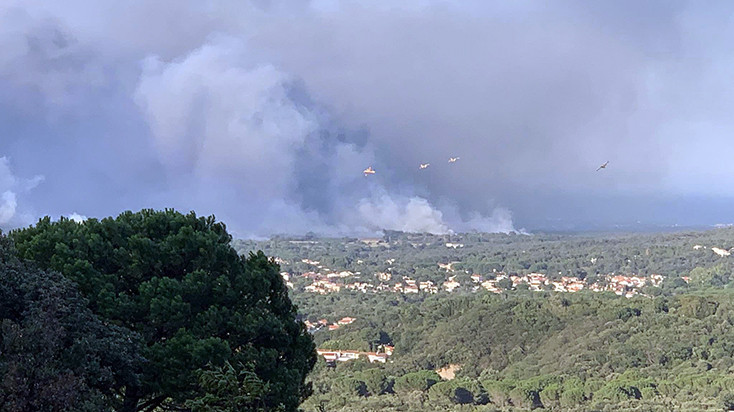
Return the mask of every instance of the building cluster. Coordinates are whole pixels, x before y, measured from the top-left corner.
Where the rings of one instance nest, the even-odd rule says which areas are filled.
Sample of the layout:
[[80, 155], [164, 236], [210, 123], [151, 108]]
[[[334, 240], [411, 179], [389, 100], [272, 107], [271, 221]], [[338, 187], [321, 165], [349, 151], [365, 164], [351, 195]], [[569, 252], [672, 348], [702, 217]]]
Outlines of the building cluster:
[[[585, 280], [580, 279], [576, 277], [572, 277], [562, 276], [559, 281], [550, 281], [546, 280], [545, 283], [552, 286], [554, 291], [567, 292], [577, 292], [585, 288], [586, 284]], [[539, 287], [535, 285], [537, 285], [538, 277], [536, 276], [535, 283], [531, 285], [534, 287]]]
[[313, 272], [307, 272], [301, 275], [303, 277], [307, 279], [312, 280], [311, 284], [305, 287], [306, 292], [325, 294], [339, 291], [343, 288], [359, 290], [365, 293], [374, 286], [370, 284], [357, 282], [352, 284], [346, 284], [342, 282], [335, 282], [335, 280], [354, 276], [355, 273], [348, 271], [343, 271], [339, 272], [331, 272], [324, 274]]
[[342, 285], [333, 282], [327, 279], [318, 279], [320, 280], [315, 280], [312, 284], [305, 287], [305, 291], [313, 293], [326, 294], [334, 292], [338, 292], [342, 289]]
[[463, 248], [464, 246], [464, 244], [458, 243], [445, 243], [445, 246], [448, 248], [454, 248], [452, 249]]
[[373, 284], [365, 282], [355, 282], [353, 283], [345, 284], [344, 286], [346, 289], [355, 290], [363, 293], [372, 292], [374, 291], [375, 287]]
[[450, 276], [448, 280], [444, 282], [442, 286], [444, 290], [448, 292], [452, 292], [461, 286], [461, 284], [457, 281], [455, 280], [456, 276]]
[[322, 268], [322, 266], [319, 261], [316, 261], [308, 259], [302, 259], [301, 262], [306, 264], [308, 265], [315, 266], [319, 268]]
[[353, 323], [357, 319], [352, 317], [345, 317], [335, 322], [331, 323], [326, 319], [320, 319], [316, 322], [312, 322], [308, 320], [305, 320], [304, 323], [307, 328], [308, 332], [313, 333], [320, 330], [325, 329], [332, 331]]
[[653, 274], [648, 277], [617, 275], [608, 275], [603, 278], [603, 282], [597, 282], [589, 286], [592, 291], [613, 291], [615, 294], [629, 298], [639, 293], [641, 288], [647, 285], [654, 286], [660, 286], [665, 278], [661, 275], [657, 274]]
[[321, 349], [322, 348], [317, 349], [318, 355], [322, 356], [327, 363], [333, 366], [338, 362], [342, 362], [354, 360], [364, 357], [371, 363], [378, 362], [385, 363], [392, 354], [395, 347], [388, 345], [380, 345], [376, 352], [367, 352], [351, 350]]
[[[721, 248], [717, 247], [710, 247], [711, 251], [721, 257], [727, 257], [731, 255], [734, 248], [728, 249]], [[701, 245], [697, 245], [692, 246], [694, 250], [708, 249], [708, 247]]]
[[[342, 278], [350, 277], [355, 275], [355, 273], [344, 271], [343, 272], [328, 274], [321, 274], [313, 272], [306, 272], [301, 276], [312, 281], [312, 283], [305, 287], [305, 291], [313, 293], [326, 294], [339, 291], [343, 289], [359, 291], [364, 293], [371, 292], [379, 292], [414, 293], [424, 292], [432, 294], [438, 293], [438, 286], [432, 281], [423, 281], [419, 282], [407, 276], [403, 276], [401, 281], [391, 285], [384, 283], [393, 278], [391, 274], [382, 272], [374, 274], [381, 282], [377, 285], [367, 282], [363, 282], [357, 281], [350, 283], [343, 281]], [[339, 278], [341, 282], [336, 282], [334, 278]], [[458, 286], [458, 281], [453, 283]], [[454, 289], [447, 289], [451, 291]]]
[[731, 254], [732, 253], [728, 250], [715, 247], [712, 247], [711, 250], [718, 255], [722, 257], [730, 256]]
[[[306, 292], [324, 294], [338, 292], [343, 289], [369, 293], [389, 292], [407, 294], [416, 294], [420, 292], [435, 294], [441, 290], [451, 293], [460, 289], [462, 285], [457, 279], [455, 265], [460, 262], [437, 263], [439, 269], [447, 271], [448, 279], [440, 285], [430, 281], [418, 281], [408, 276], [404, 276], [396, 280], [388, 268], [385, 272], [377, 272], [372, 275], [379, 283], [359, 280], [361, 273], [346, 270], [334, 271], [322, 267], [319, 261], [301, 259], [302, 262], [321, 269], [317, 272], [312, 271], [304, 273], [300, 276], [312, 282], [304, 288]], [[525, 284], [530, 291], [576, 292], [586, 289], [597, 292], [611, 291], [621, 296], [631, 297], [639, 293], [645, 285], [659, 286], [664, 278], [661, 274], [654, 274], [646, 277], [633, 275], [599, 275], [599, 280], [592, 284], [577, 277], [563, 276], [556, 279], [549, 279], [544, 273], [531, 273], [523, 275], [511, 275], [494, 271], [487, 280], [482, 274], [471, 274], [470, 278], [475, 290], [482, 288], [494, 293], [501, 293], [510, 287], [515, 288]], [[292, 275], [287, 272], [280, 273], [287, 286], [293, 288]], [[388, 259], [385, 263], [392, 264], [395, 259]]]
[[366, 245], [370, 247], [388, 247], [391, 245], [383, 239], [381, 238], [366, 238], [364, 239], [360, 239], [361, 242]]
[[[471, 274], [471, 281], [476, 285], [474, 289], [481, 287], [493, 293], [501, 293], [508, 287], [516, 288], [521, 285], [527, 285], [528, 290], [537, 291], [576, 292], [587, 289], [597, 292], [612, 291], [618, 295], [629, 297], [636, 295], [645, 285], [659, 286], [664, 278], [662, 275], [654, 274], [647, 277], [622, 275], [605, 275], [598, 281], [589, 285], [586, 280], [575, 277], [564, 276], [551, 280], [543, 273], [533, 273], [522, 275], [508, 275], [498, 271], [493, 278], [485, 280], [483, 275], [477, 274]], [[324, 294], [338, 292], [343, 289], [358, 291], [364, 293], [390, 292], [407, 294], [423, 292], [433, 294], [441, 290], [451, 293], [461, 288], [461, 283], [456, 279], [456, 275], [451, 276], [439, 286], [431, 281], [419, 281], [404, 275], [401, 280], [391, 285], [386, 282], [392, 279], [392, 274], [380, 272], [374, 275], [381, 282], [376, 285], [369, 282], [355, 281], [350, 283], [344, 280], [356, 274], [348, 271], [323, 274], [308, 272], [302, 275], [313, 282], [304, 288], [306, 292]], [[293, 287], [290, 274], [284, 271], [281, 275], [288, 286]], [[510, 280], [505, 287], [500, 286], [503, 280]]]
[[431, 281], [425, 281], [419, 282], [412, 278], [407, 276], [403, 276], [402, 281], [395, 284], [391, 289], [389, 285], [383, 285], [383, 288], [388, 288], [395, 292], [402, 293], [417, 293], [421, 291], [428, 293], [433, 294], [438, 292], [438, 287]]
[[386, 282], [391, 280], [392, 276], [392, 274], [388, 272], [377, 272], [379, 273], [375, 273], [375, 277], [382, 282]]
[[500, 272], [494, 279], [481, 282], [481, 275], [472, 275], [472, 280], [491, 292], [500, 293], [504, 290], [497, 284], [504, 279], [510, 279], [513, 289], [524, 284], [532, 291], [551, 290], [561, 292], [577, 292], [587, 288], [595, 292], [612, 291], [619, 296], [631, 297], [639, 293], [644, 286], [660, 286], [664, 278], [661, 274], [654, 274], [647, 277], [620, 275], [604, 275], [601, 280], [589, 285], [585, 279], [564, 276], [557, 280], [550, 280], [542, 273], [532, 273], [521, 276], [515, 275], [509, 276]]
[[290, 263], [290, 262], [279, 257], [274, 257], [273, 259], [276, 264], [283, 265], [289, 265]]
[[290, 279], [291, 277], [290, 273], [286, 272], [280, 272], [282, 279], [283, 277], [283, 281], [286, 285], [286, 286], [292, 289], [294, 288], [294, 286]]
[[456, 261], [452, 261], [454, 262], [442, 263], [437, 263], [439, 269], [443, 269], [447, 272], [455, 272], [455, 270], [452, 265], [454, 265], [462, 262]]

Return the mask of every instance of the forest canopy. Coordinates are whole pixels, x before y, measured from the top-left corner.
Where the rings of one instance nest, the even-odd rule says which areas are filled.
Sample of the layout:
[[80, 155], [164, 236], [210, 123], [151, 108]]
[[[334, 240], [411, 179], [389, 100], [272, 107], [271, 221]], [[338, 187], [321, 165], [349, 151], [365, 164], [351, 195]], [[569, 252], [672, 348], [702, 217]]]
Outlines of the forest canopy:
[[[536, 234], [530, 235], [471, 233], [437, 235], [389, 232], [375, 239], [300, 237], [277, 237], [260, 241], [234, 241], [239, 251], [261, 250], [277, 258], [288, 277], [292, 296], [301, 316], [309, 322], [316, 343], [322, 350], [374, 352], [388, 346], [394, 349], [385, 363], [370, 363], [365, 359], [325, 362], [322, 357], [310, 377], [315, 393], [301, 405], [305, 411], [507, 411], [535, 409], [585, 411], [650, 410], [728, 410], [734, 406], [734, 345], [732, 303], [734, 280], [734, 227], [698, 232], [618, 234]], [[564, 279], [585, 284], [583, 289], [571, 293], [554, 287]], [[531, 289], [528, 284], [514, 281], [537, 273], [548, 281]], [[627, 284], [618, 290], [607, 288], [615, 277]], [[493, 279], [500, 288], [489, 290], [483, 284]], [[336, 323], [345, 318], [356, 319], [347, 325]]]

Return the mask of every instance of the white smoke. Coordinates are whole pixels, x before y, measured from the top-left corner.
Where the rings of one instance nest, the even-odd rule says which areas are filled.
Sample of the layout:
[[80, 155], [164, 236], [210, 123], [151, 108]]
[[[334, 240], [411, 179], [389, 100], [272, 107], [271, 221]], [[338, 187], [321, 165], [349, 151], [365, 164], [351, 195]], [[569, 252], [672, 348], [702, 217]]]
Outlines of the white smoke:
[[8, 223], [15, 215], [17, 205], [16, 196], [14, 192], [10, 191], [4, 191], [0, 197], [0, 225]]
[[22, 179], [15, 176], [10, 167], [10, 160], [6, 157], [0, 157], [0, 227], [6, 227], [29, 223], [29, 217], [27, 212], [19, 213], [18, 206], [18, 196], [25, 194], [37, 186], [43, 180], [43, 176], [37, 176], [31, 179]]
[[477, 212], [471, 212], [469, 218], [459, 226], [459, 230], [466, 231], [470, 230], [474, 231], [494, 233], [496, 232], [503, 233], [515, 232], [511, 210], [501, 207], [496, 207], [489, 216], [484, 216]]
[[436, 209], [425, 199], [418, 197], [397, 199], [385, 194], [375, 199], [362, 199], [358, 207], [359, 217], [369, 227], [380, 229], [397, 230], [408, 232], [424, 232], [436, 234], [444, 234], [449, 232], [449, 228], [443, 220], [443, 213]]
[[[485, 196], [510, 206], [518, 220], [542, 227], [547, 220], [577, 220], [582, 206], [590, 219], [609, 222], [629, 218], [673, 219], [663, 198], [702, 195], [729, 198], [734, 190], [728, 161], [710, 161], [734, 150], [730, 109], [734, 104], [730, 75], [732, 64], [728, 34], [734, 34], [726, 3], [598, 2], [574, 1], [561, 7], [547, 2], [369, 2], [226, 0], [217, 1], [1, 0], [0, 5], [0, 153], [23, 163], [24, 172], [49, 176], [49, 183], [29, 196], [18, 186], [0, 186], [4, 218], [17, 222], [32, 210], [55, 216], [83, 207], [85, 215], [106, 216], [128, 209], [173, 207], [217, 216], [243, 232], [330, 230], [339, 232], [368, 227], [430, 227], [434, 230], [506, 230], [512, 227], [509, 215], [482, 204]], [[324, 151], [318, 134], [324, 128], [366, 131], [361, 138], [331, 139]], [[294, 81], [330, 115], [331, 119], [289, 94]], [[434, 166], [457, 154], [463, 158], [446, 174]], [[372, 164], [379, 172], [365, 181], [359, 171]], [[589, 173], [605, 160], [611, 160], [609, 173]], [[727, 217], [723, 210], [705, 213], [715, 222]], [[420, 178], [414, 170], [425, 161], [433, 164]], [[688, 220], [689, 206], [674, 212]], [[460, 212], [443, 206], [448, 198]]]
[[74, 212], [68, 216], [69, 219], [77, 223], [83, 223], [84, 221], [88, 219], [88, 217]]
[[[173, 186], [188, 196], [187, 204], [203, 210], [227, 210], [224, 215], [233, 219], [249, 218], [255, 225], [244, 228], [260, 234], [278, 232], [314, 232], [340, 234], [387, 229], [415, 232], [446, 233], [452, 228], [441, 212], [422, 197], [394, 194], [380, 182], [367, 187], [365, 193], [351, 193], [349, 187], [364, 183], [361, 169], [372, 163], [376, 156], [369, 146], [361, 149], [348, 142], [325, 142], [316, 137], [323, 128], [323, 116], [310, 107], [299, 104], [290, 95], [294, 79], [272, 65], [255, 60], [240, 40], [219, 36], [181, 58], [166, 62], [154, 55], [143, 61], [143, 70], [135, 94], [136, 101], [145, 114], [161, 161]], [[318, 203], [330, 203], [338, 220], [319, 214], [309, 202], [299, 203], [290, 195], [299, 182], [309, 182], [308, 170], [299, 170], [298, 155], [320, 145], [329, 145], [328, 154], [313, 154], [306, 162], [320, 161], [324, 166], [316, 172], [329, 176], [324, 185], [317, 188], [322, 199]], [[494, 216], [487, 220], [476, 215], [466, 222], [452, 222], [468, 228], [472, 227], [504, 231], [513, 230], [511, 221], [498, 224]]]
[[[283, 69], [282, 63], [248, 47], [241, 32], [224, 36], [216, 27], [203, 24], [190, 36], [172, 34], [167, 41], [147, 42], [146, 35], [123, 29], [91, 26], [80, 23], [88, 19], [81, 9], [48, 6], [41, 2], [30, 8], [17, 1], [14, 9], [0, 10], [0, 45], [8, 50], [0, 58], [1, 102], [24, 116], [37, 116], [45, 137], [14, 135], [7, 145], [36, 149], [30, 142], [54, 143], [74, 154], [60, 170], [39, 162], [36, 166], [54, 179], [48, 197], [68, 197], [48, 200], [38, 214], [28, 204], [27, 194], [44, 178], [20, 179], [11, 172], [8, 158], [0, 158], [0, 227], [15, 227], [29, 223], [44, 214], [59, 216], [59, 210], [47, 209], [77, 210], [79, 198], [84, 200], [85, 214], [104, 215], [141, 207], [171, 207], [215, 215], [240, 234], [304, 233], [309, 231], [332, 235], [371, 233], [384, 229], [438, 233], [475, 227], [507, 229], [508, 224], [495, 224], [477, 214], [466, 221], [432, 203], [430, 194], [397, 179], [399, 166], [382, 159], [371, 138], [358, 143], [336, 137], [341, 120], [330, 119], [329, 112], [342, 110], [310, 103], [310, 90], [296, 90], [303, 78]], [[364, 179], [360, 170], [380, 163], [379, 175]], [[110, 196], [117, 184], [128, 190], [127, 198]], [[75, 194], [57, 189], [71, 180], [78, 189]], [[81, 222], [87, 217], [74, 212], [68, 218]], [[146, 6], [139, 5], [138, 14], [147, 17]], [[154, 20], [140, 30], [158, 26], [159, 20]], [[89, 13], [108, 13], [99, 8]], [[128, 24], [136, 20], [129, 14]], [[172, 7], [181, 12], [190, 9]]]
[[221, 189], [224, 183], [241, 197], [265, 207], [271, 200], [285, 198], [293, 169], [294, 152], [302, 145], [307, 135], [315, 130], [318, 125], [287, 98], [288, 76], [270, 65], [251, 62], [242, 46], [233, 39], [221, 38], [209, 43], [178, 60], [166, 63], [155, 57], [146, 59], [136, 94], [136, 100], [145, 113], [162, 163], [172, 178], [190, 188], [192, 196], [218, 196], [209, 189]]

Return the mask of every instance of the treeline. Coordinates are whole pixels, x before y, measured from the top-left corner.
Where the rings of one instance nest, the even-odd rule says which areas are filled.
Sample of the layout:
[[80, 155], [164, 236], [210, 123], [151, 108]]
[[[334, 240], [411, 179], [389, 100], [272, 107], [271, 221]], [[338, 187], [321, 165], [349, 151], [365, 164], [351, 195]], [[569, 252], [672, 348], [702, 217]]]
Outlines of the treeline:
[[[720, 410], [734, 406], [734, 294], [730, 289], [692, 288], [668, 289], [658, 297], [624, 299], [611, 294], [582, 292], [571, 294], [513, 292], [503, 295], [485, 293], [463, 296], [435, 296], [415, 301], [390, 300], [380, 296], [342, 294], [318, 297], [327, 308], [342, 307], [358, 318], [355, 323], [331, 332], [318, 332], [315, 337], [320, 345], [347, 346], [360, 342], [367, 346], [382, 342], [395, 344], [395, 352], [387, 364], [381, 365], [358, 361], [342, 362], [330, 369], [321, 360], [311, 378], [315, 393], [302, 405], [305, 410], [345, 411], [396, 410], [519, 410], [538, 408], [556, 410]], [[459, 370], [452, 380], [440, 379], [435, 371], [452, 365]], [[303, 311], [320, 310], [321, 304], [311, 300], [301, 302]]]

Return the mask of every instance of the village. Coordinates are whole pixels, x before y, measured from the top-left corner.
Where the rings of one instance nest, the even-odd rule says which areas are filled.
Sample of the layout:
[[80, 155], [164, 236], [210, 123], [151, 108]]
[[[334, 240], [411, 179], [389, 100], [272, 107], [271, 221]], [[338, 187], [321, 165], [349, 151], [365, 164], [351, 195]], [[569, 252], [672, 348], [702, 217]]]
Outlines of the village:
[[[485, 280], [481, 274], [474, 274], [470, 276], [472, 286], [471, 290], [476, 291], [482, 288], [494, 293], [504, 293], [508, 287], [517, 288], [525, 287], [531, 291], [552, 291], [573, 293], [586, 289], [596, 292], [611, 291], [618, 295], [628, 298], [641, 294], [640, 289], [647, 285], [659, 286], [665, 277], [656, 274], [648, 277], [616, 275], [603, 276], [603, 282], [597, 282], [590, 285], [582, 279], [563, 276], [558, 280], [550, 280], [542, 273], [532, 273], [524, 275], [508, 275], [504, 273], [495, 273], [493, 278]], [[373, 276], [380, 282], [377, 286], [366, 282], [342, 282], [355, 274], [347, 271], [322, 275], [312, 272], [305, 273], [301, 276], [314, 281], [304, 289], [311, 293], [326, 294], [343, 290], [356, 290], [366, 293], [388, 292], [408, 294], [421, 292], [432, 294], [438, 293], [440, 287], [429, 281], [420, 282], [404, 275], [400, 281], [388, 284], [392, 278], [389, 273], [378, 272]], [[381, 344], [375, 352], [318, 348], [317, 353], [331, 366], [335, 366], [337, 362], [343, 362], [365, 358], [371, 363], [377, 362], [386, 363], [395, 347]], [[356, 322], [357, 318], [346, 316], [332, 323], [324, 318], [314, 322], [305, 319], [304, 323], [309, 333], [315, 333], [322, 330], [333, 331]], [[455, 291], [462, 286], [456, 279], [457, 275], [452, 275], [442, 284], [440, 289], [448, 293]], [[280, 274], [290, 286], [290, 274], [284, 272]], [[444, 269], [451, 268], [451, 264], [439, 264]]]
[[[587, 289], [594, 292], [610, 291], [627, 298], [642, 294], [641, 289], [646, 286], [660, 286], [665, 277], [655, 273], [647, 277], [610, 274], [599, 278], [597, 282], [589, 284], [583, 278], [563, 276], [556, 280], [549, 279], [544, 273], [532, 273], [524, 275], [509, 275], [495, 272], [487, 280], [482, 274], [470, 274], [470, 291], [486, 290], [498, 294], [511, 289], [526, 288], [530, 291], [551, 291], [572, 293]], [[439, 268], [451, 274], [440, 286], [430, 281], [418, 281], [405, 275], [394, 282], [392, 274], [385, 272], [378, 272], [373, 275], [377, 284], [366, 282], [349, 282], [349, 278], [361, 275], [349, 271], [329, 272], [325, 273], [311, 272], [302, 273], [301, 277], [312, 282], [304, 288], [305, 292], [323, 294], [334, 293], [343, 290], [353, 290], [365, 293], [389, 292], [407, 294], [420, 293], [437, 294], [440, 290], [450, 294], [460, 289], [462, 285], [457, 279], [452, 263], [456, 262], [438, 264]], [[375, 352], [319, 348], [317, 352], [329, 366], [335, 366], [337, 362], [345, 362], [364, 358], [371, 363], [377, 362], [386, 363], [395, 347], [387, 345], [380, 345]], [[313, 322], [305, 319], [304, 323], [309, 333], [314, 333], [324, 330], [333, 331], [353, 323], [358, 319], [347, 316], [332, 322], [324, 318]], [[293, 288], [290, 273], [282, 271], [281, 275], [288, 286]], [[310, 265], [318, 266], [320, 262], [306, 261]]]
[[[493, 269], [480, 273], [461, 261], [463, 256], [452, 253], [449, 259], [419, 266], [405, 266], [394, 256], [357, 256], [347, 265], [339, 265], [334, 259], [293, 258], [289, 261], [278, 257], [274, 259], [284, 270], [281, 275], [287, 287], [298, 293], [325, 295], [337, 293], [362, 293], [366, 294], [389, 293], [420, 296], [425, 295], [488, 292], [496, 294], [510, 293], [514, 291], [572, 293], [587, 291], [593, 293], [613, 293], [620, 297], [631, 298], [638, 296], [649, 297], [647, 287], [661, 287], [666, 277], [655, 272], [645, 275], [633, 273], [593, 273], [583, 277], [569, 275], [562, 272], [546, 273], [528, 270], [529, 273], [516, 273]], [[331, 367], [344, 362], [364, 360], [370, 363], [389, 363], [395, 347], [388, 345], [380, 345], [369, 351], [335, 345], [325, 345], [317, 349], [318, 355]], [[308, 332], [312, 334], [324, 331], [332, 332], [353, 324], [357, 319], [351, 315], [329, 320], [325, 318], [303, 320]], [[714, 255], [725, 258], [731, 254], [730, 250], [696, 245], [692, 249], [703, 254], [707, 248]], [[466, 250], [465, 243], [447, 242], [439, 246], [451, 250]], [[387, 246], [383, 240], [360, 240], [371, 248]], [[588, 260], [592, 265], [597, 263], [597, 257], [592, 257]], [[687, 284], [690, 280], [688, 276], [679, 276]], [[332, 269], [335, 265], [341, 269]]]
[[[327, 294], [350, 290], [366, 293], [391, 293], [414, 294], [422, 293], [433, 294], [441, 292], [452, 293], [460, 290], [477, 291], [481, 289], [498, 294], [510, 290], [525, 289], [538, 292], [547, 291], [574, 293], [585, 289], [595, 292], [611, 292], [627, 298], [642, 294], [642, 288], [646, 286], [660, 286], [665, 277], [659, 274], [647, 276], [613, 274], [597, 275], [595, 282], [590, 284], [586, 279], [568, 276], [552, 279], [542, 273], [510, 274], [495, 271], [487, 275], [463, 273], [470, 276], [463, 284], [457, 279], [461, 273], [452, 267], [458, 262], [438, 263], [438, 268], [448, 273], [446, 278], [440, 285], [430, 280], [417, 280], [409, 276], [395, 276], [388, 271], [374, 273], [365, 280], [360, 272], [342, 271], [332, 271], [324, 267], [317, 261], [303, 259], [302, 262], [316, 267], [317, 271], [308, 271], [297, 276], [309, 283], [303, 290], [309, 293]], [[287, 271], [281, 274], [287, 286], [294, 289], [293, 275]], [[688, 277], [683, 277], [683, 281], [688, 281]]]

